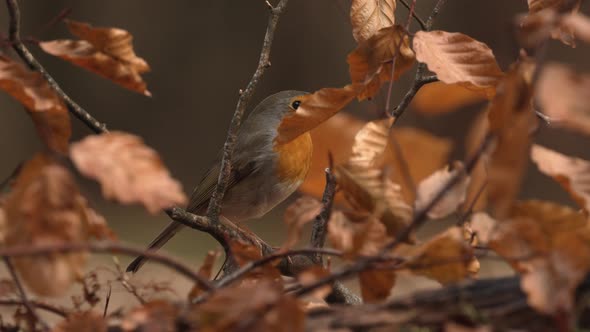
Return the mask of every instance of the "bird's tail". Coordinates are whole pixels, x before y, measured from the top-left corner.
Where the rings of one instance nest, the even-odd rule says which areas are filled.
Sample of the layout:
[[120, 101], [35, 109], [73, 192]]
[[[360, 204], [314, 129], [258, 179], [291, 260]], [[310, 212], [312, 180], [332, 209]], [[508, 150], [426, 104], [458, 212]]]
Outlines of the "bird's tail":
[[[155, 251], [162, 247], [166, 243], [179, 231], [185, 226], [180, 223], [172, 221], [166, 227], [148, 246], [147, 250], [151, 251]], [[147, 261], [149, 258], [145, 256], [139, 256], [130, 263], [125, 271], [134, 273], [138, 271]]]

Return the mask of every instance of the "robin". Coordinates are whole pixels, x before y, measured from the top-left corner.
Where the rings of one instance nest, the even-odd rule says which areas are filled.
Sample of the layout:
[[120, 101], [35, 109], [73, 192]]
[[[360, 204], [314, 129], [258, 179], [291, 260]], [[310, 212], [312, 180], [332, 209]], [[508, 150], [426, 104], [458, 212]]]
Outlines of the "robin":
[[[282, 91], [267, 97], [252, 111], [244, 122], [238, 135], [231, 163], [232, 167], [226, 193], [222, 202], [221, 215], [235, 223], [262, 216], [293, 193], [301, 184], [306, 176], [311, 165], [312, 143], [309, 131], [288, 142], [277, 143], [277, 130], [284, 117], [297, 110], [301, 103], [301, 97], [308, 93], [299, 91]], [[210, 198], [216, 185], [220, 169], [220, 159], [209, 168], [209, 169], [193, 192], [186, 210], [199, 216], [206, 212]], [[149, 244], [148, 250], [158, 250], [185, 226], [173, 221]], [[147, 261], [147, 257], [139, 256], [127, 268], [127, 272], [136, 272]]]

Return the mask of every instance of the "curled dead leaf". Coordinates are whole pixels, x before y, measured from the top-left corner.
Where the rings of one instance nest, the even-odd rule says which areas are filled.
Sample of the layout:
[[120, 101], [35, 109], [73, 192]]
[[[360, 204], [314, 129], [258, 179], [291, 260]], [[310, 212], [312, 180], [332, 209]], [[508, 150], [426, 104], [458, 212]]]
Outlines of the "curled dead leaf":
[[394, 285], [395, 285], [396, 277], [395, 271], [391, 270], [367, 270], [359, 273], [359, 283], [363, 300], [366, 303], [375, 303], [384, 300], [388, 298]]
[[590, 212], [590, 162], [579, 158], [570, 157], [538, 145], [533, 145], [531, 152], [531, 158], [537, 165], [541, 172], [551, 177], [557, 182], [564, 187], [582, 208]]
[[479, 91], [489, 98], [495, 96], [495, 87], [504, 74], [496, 62], [492, 51], [488, 46], [466, 35], [459, 33], [451, 33], [443, 31], [432, 31], [428, 32], [420, 31], [414, 35], [413, 46], [418, 61], [427, 63], [429, 70], [435, 72], [440, 81], [450, 84], [457, 83], [475, 91]]
[[[297, 274], [297, 279], [300, 285], [304, 287], [314, 284], [318, 280], [327, 276], [330, 275], [330, 271], [327, 269], [319, 265], [315, 265]], [[331, 285], [328, 284], [318, 288], [313, 291], [312, 296], [317, 299], [323, 300], [331, 293], [332, 289]]]
[[[448, 166], [432, 174], [432, 175], [420, 182], [417, 189], [417, 198], [415, 204], [415, 209], [420, 210], [424, 209], [449, 181], [462, 171], [464, 167], [461, 162], [456, 162], [451, 171]], [[435, 206], [429, 210], [428, 217], [434, 219], [443, 218], [455, 212], [458, 208], [465, 200], [466, 193], [470, 180], [470, 176], [463, 176], [459, 182], [451, 188]]]
[[181, 185], [175, 180], [171, 178], [168, 171], [155, 151], [145, 145], [139, 137], [121, 132], [111, 132], [105, 134], [90, 136], [72, 145], [70, 151], [71, 158], [78, 169], [84, 175], [97, 180], [101, 184], [103, 195], [108, 199], [113, 199], [125, 204], [142, 203], [149, 212], [154, 214], [165, 208], [186, 203], [186, 197], [182, 190]]
[[3, 56], [0, 56], [0, 88], [24, 105], [28, 113], [31, 117], [35, 125], [37, 132], [47, 146], [54, 151], [66, 154], [68, 150], [68, 146], [71, 133], [71, 125], [69, 115], [64, 103], [50, 86], [40, 73], [31, 71], [27, 69], [21, 64], [13, 61]]
[[140, 75], [150, 70], [147, 63], [136, 55], [133, 49], [132, 42], [133, 36], [127, 31], [116, 28], [95, 28], [86, 23], [67, 20], [67, 25], [71, 33], [83, 40], [58, 40], [41, 42], [40, 46], [45, 52], [63, 59], [81, 67], [96, 73], [128, 89], [150, 96], [145, 83]]
[[[357, 92], [358, 101], [374, 97], [377, 93], [382, 85], [392, 79], [396, 80], [414, 64], [415, 56], [409, 45], [409, 39], [407, 33], [403, 27], [396, 25], [379, 30], [374, 36], [359, 44], [358, 47], [347, 56], [347, 60], [352, 84]], [[393, 64], [396, 67], [392, 77]]]
[[353, 0], [351, 4], [350, 15], [353, 36], [358, 43], [363, 42], [375, 34], [381, 29], [394, 25], [395, 19], [396, 0]]
[[586, 216], [570, 208], [550, 202], [540, 201], [525, 201], [516, 203], [511, 209], [506, 219], [500, 220], [491, 236], [489, 246], [508, 261], [513, 267], [523, 275], [521, 279], [521, 287], [527, 294], [529, 304], [541, 312], [548, 314], [554, 314], [558, 312], [569, 312], [572, 308], [574, 292], [576, 288], [590, 269], [590, 226]]
[[[198, 274], [202, 277], [208, 280], [212, 279], [212, 273], [214, 265], [216, 261], [220, 255], [220, 251], [209, 250], [198, 271]], [[191, 303], [203, 293], [204, 289], [200, 283], [196, 283], [191, 289], [188, 295], [188, 301]]]
[[177, 319], [180, 313], [180, 308], [170, 302], [162, 300], [156, 300], [144, 304], [131, 310], [123, 319], [121, 326], [124, 331], [150, 331], [153, 329], [156, 331], [173, 331], [176, 329]]
[[69, 316], [64, 320], [58, 323], [51, 331], [54, 332], [107, 332], [108, 328], [107, 320], [100, 314], [90, 311], [84, 311], [75, 313]]
[[408, 268], [414, 274], [421, 275], [439, 282], [443, 284], [451, 283], [460, 281], [472, 275], [473, 271], [472, 266], [474, 261], [476, 261], [471, 247], [464, 237], [463, 230], [458, 227], [452, 227], [432, 238], [425, 243], [409, 249], [409, 252], [404, 255], [409, 257], [404, 266]]
[[304, 95], [299, 97], [300, 105], [294, 112], [284, 117], [277, 130], [278, 134], [275, 141], [280, 144], [289, 142], [304, 133], [313, 129], [334, 115], [352, 101], [356, 93], [350, 84], [342, 88], [324, 88], [317, 91], [312, 94]]
[[564, 65], [553, 63], [549, 63], [544, 66], [539, 78], [536, 90], [536, 95], [544, 113], [550, 117], [553, 124], [575, 130], [585, 134], [590, 134], [590, 104], [587, 91], [590, 89], [590, 75], [585, 74], [581, 74], [570, 68]]
[[[6, 226], [6, 246], [28, 246], [86, 242], [92, 235], [92, 217], [88, 216], [88, 207], [86, 201], [80, 194], [72, 176], [69, 171], [55, 162], [48, 156], [40, 154], [24, 165], [6, 202], [5, 208], [7, 220], [12, 220]], [[50, 253], [46, 255], [16, 258], [14, 260], [15, 267], [26, 283], [35, 293], [48, 296], [56, 296], [64, 293], [74, 281], [82, 276], [87, 254], [81, 252], [65, 254]]]
[[328, 238], [333, 247], [344, 252], [347, 255], [353, 258], [362, 255], [376, 255], [381, 249], [391, 238], [387, 236], [384, 225], [376, 219], [363, 214], [345, 213], [341, 211], [334, 211], [328, 225]]

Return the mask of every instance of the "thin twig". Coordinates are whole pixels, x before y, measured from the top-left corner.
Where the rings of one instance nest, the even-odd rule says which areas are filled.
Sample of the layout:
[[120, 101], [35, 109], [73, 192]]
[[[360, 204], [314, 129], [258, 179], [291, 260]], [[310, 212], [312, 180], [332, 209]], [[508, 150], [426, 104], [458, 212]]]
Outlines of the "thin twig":
[[96, 243], [62, 243], [47, 245], [25, 246], [13, 246], [0, 249], [0, 256], [7, 257], [38, 256], [50, 253], [64, 253], [84, 251], [88, 251], [98, 253], [124, 254], [134, 256], [142, 255], [171, 268], [199, 285], [207, 290], [213, 289], [213, 285], [206, 279], [201, 276], [183, 263], [173, 257], [152, 251], [134, 248], [126, 245], [116, 243], [104, 242], [98, 242]]
[[[312, 248], [323, 248], [326, 238], [328, 222], [331, 216], [333, 202], [336, 190], [336, 181], [335, 177], [331, 171], [331, 167], [325, 170], [326, 182], [322, 198], [322, 208], [319, 214], [315, 218], [313, 222], [310, 243]], [[318, 263], [322, 263], [322, 255], [319, 253], [315, 253], [312, 258]]]
[[231, 122], [223, 149], [223, 153], [218, 180], [207, 210], [207, 215], [213, 223], [217, 223], [221, 208], [221, 203], [225, 194], [229, 180], [229, 176], [231, 171], [231, 161], [243, 115], [254, 92], [265, 71], [271, 65], [269, 60], [272, 43], [278, 20], [286, 7], [288, 0], [281, 0], [278, 5], [274, 7], [270, 6], [270, 14], [260, 56], [257, 68], [245, 89], [241, 91], [235, 111]]
[[431, 31], [434, 23], [443, 6], [445, 5], [447, 0], [438, 0], [434, 7], [433, 8], [430, 15], [427, 20], [426, 24], [425, 31]]
[[103, 312], [103, 318], [106, 317], [107, 317], [108, 309], [109, 308], [110, 300], [112, 292], [112, 287], [109, 283], [109, 289], [106, 297], [105, 304]]
[[49, 74], [45, 69], [35, 58], [22, 41], [20, 35], [20, 10], [18, 6], [17, 0], [6, 0], [6, 4], [8, 9], [9, 19], [9, 38], [13, 48], [22, 60], [27, 64], [29, 68], [42, 74], [49, 85], [64, 101], [67, 106], [69, 111], [97, 134], [108, 132], [105, 124], [98, 121], [91, 115], [74, 101], [63, 91], [59, 85]]
[[426, 24], [418, 15], [415, 11], [416, 10], [410, 10], [411, 6], [408, 4], [406, 0], [400, 0], [400, 1], [404, 7], [410, 11], [412, 16], [419, 25], [422, 30], [426, 30]]
[[[69, 316], [69, 312], [65, 309], [54, 305], [36, 300], [29, 299], [28, 302], [33, 306], [38, 309], [46, 311], [65, 318]], [[17, 306], [25, 305], [21, 299], [0, 299], [0, 305]]]
[[331, 283], [337, 280], [341, 280], [355, 275], [371, 267], [376, 263], [382, 260], [395, 248], [400, 244], [408, 239], [411, 234], [425, 223], [429, 211], [467, 174], [471, 172], [481, 157], [490, 145], [494, 138], [492, 134], [488, 134], [472, 158], [466, 162], [465, 168], [447, 181], [441, 189], [424, 208], [416, 213], [411, 223], [399, 233], [395, 236], [394, 240], [385, 245], [377, 255], [364, 258], [358, 260], [354, 263], [331, 274], [299, 289], [294, 293], [298, 296], [304, 295], [318, 288]]
[[[279, 259], [287, 258], [297, 256], [307, 256], [319, 254], [342, 257], [342, 252], [334, 249], [316, 248], [306, 248], [302, 249], [297, 249], [281, 252], [276, 252], [258, 260], [249, 262], [230, 274], [225, 276], [214, 285], [218, 289], [226, 287], [241, 279], [241, 278], [255, 269], [263, 266]], [[213, 292], [208, 292], [197, 298], [192, 303], [200, 303], [210, 296]]]
[[409, 105], [422, 86], [426, 85], [426, 84], [438, 81], [437, 76], [433, 75], [425, 76], [426, 68], [426, 64], [420, 63], [417, 68], [413, 85], [410, 89], [404, 96], [398, 105], [391, 111], [391, 116], [397, 119], [402, 115]]
[[31, 303], [21, 282], [20, 279], [15, 270], [10, 257], [3, 256], [4, 261], [8, 271], [12, 279], [16, 286], [18, 294], [22, 302], [22, 303], [29, 313], [29, 314], [34, 320], [36, 322], [40, 324], [44, 331], [48, 331], [50, 328], [48, 324], [40, 317], [35, 309], [34, 305]]

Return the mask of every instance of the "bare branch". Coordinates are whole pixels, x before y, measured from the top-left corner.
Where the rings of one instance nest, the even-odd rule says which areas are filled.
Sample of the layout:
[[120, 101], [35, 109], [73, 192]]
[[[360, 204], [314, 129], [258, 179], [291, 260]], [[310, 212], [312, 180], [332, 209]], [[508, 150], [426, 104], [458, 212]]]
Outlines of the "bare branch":
[[22, 41], [20, 35], [20, 10], [18, 6], [17, 0], [6, 0], [9, 16], [9, 38], [13, 48], [22, 60], [27, 64], [30, 69], [41, 73], [53, 90], [63, 99], [67, 106], [69, 111], [97, 134], [108, 132], [106, 124], [102, 123], [97, 120], [74, 101], [63, 91], [59, 85], [49, 74], [45, 69], [35, 58]]
[[27, 246], [14, 246], [0, 249], [0, 256], [5, 257], [40, 256], [50, 253], [64, 253], [86, 251], [101, 253], [121, 254], [135, 256], [142, 255], [148, 257], [153, 260], [167, 266], [195, 282], [205, 289], [209, 290], [213, 289], [213, 285], [207, 280], [178, 260], [170, 256], [152, 251], [142, 249], [138, 249], [122, 244], [106, 242], [98, 242], [94, 243], [63, 243], [47, 245]]
[[[29, 304], [38, 309], [46, 311], [65, 318], [69, 316], [69, 312], [65, 309], [54, 305], [36, 300], [28, 299]], [[18, 306], [25, 305], [22, 300], [12, 299], [0, 299], [0, 305], [14, 306]]]
[[[310, 243], [313, 248], [323, 248], [326, 238], [328, 222], [331, 216], [333, 202], [336, 190], [336, 181], [335, 177], [331, 171], [331, 167], [325, 170], [326, 176], [326, 184], [322, 198], [322, 209], [318, 215], [315, 218], [312, 225], [312, 230]], [[313, 260], [319, 263], [322, 263], [322, 255], [316, 252], [313, 256]]]
[[269, 19], [257, 68], [245, 89], [241, 91], [235, 111], [231, 122], [223, 149], [223, 153], [218, 180], [217, 184], [210, 201], [207, 211], [207, 215], [213, 223], [217, 223], [221, 208], [221, 203], [225, 194], [227, 187], [231, 170], [231, 161], [243, 115], [254, 92], [265, 71], [270, 65], [269, 58], [274, 35], [279, 18], [287, 6], [288, 0], [281, 0], [275, 8], [271, 6]]
[[422, 86], [426, 84], [438, 81], [438, 78], [434, 75], [426, 76], [426, 66], [424, 63], [420, 63], [417, 68], [414, 81], [412, 86], [402, 99], [398, 105], [391, 111], [391, 116], [397, 119], [402, 116], [402, 115], [409, 105]]
[[[419, 25], [422, 30], [426, 30], [426, 24], [418, 15], [407, 2], [406, 0], [400, 0], [400, 1], [404, 7], [409, 10], [412, 16]], [[414, 1], [413, 5], [415, 4], [415, 0]]]

